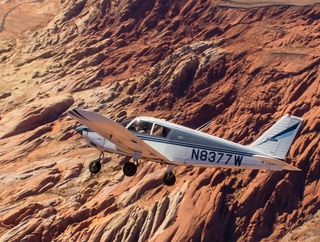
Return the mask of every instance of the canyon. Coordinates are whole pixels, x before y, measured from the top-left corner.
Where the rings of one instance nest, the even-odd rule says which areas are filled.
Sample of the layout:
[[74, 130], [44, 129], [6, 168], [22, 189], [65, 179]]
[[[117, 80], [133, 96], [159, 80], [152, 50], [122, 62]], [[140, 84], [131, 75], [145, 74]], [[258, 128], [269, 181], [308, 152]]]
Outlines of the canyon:
[[[148, 1], [104, 0], [47, 0], [31, 2], [14, 7], [22, 1], [2, 0], [0, 4], [0, 17], [7, 16], [2, 22], [0, 36], [0, 241], [313, 241], [320, 239], [319, 216], [320, 201], [318, 185], [320, 174], [320, 79], [318, 74], [320, 59], [320, 6], [314, 1], [299, 1], [298, 5], [281, 1], [260, 1], [152, 0]], [[107, 154], [102, 162], [102, 171], [95, 175], [89, 173], [87, 165], [99, 156], [99, 151], [86, 145], [85, 141], [75, 130], [78, 124], [66, 114], [72, 108], [92, 109], [119, 122], [141, 114], [164, 119], [193, 128], [212, 120], [204, 132], [242, 144], [248, 145], [283, 115], [289, 112], [304, 119], [304, 124], [285, 161], [301, 169], [301, 172], [230, 169], [208, 169], [192, 167], [174, 167], [177, 183], [171, 187], [163, 186], [162, 179], [167, 166], [140, 160], [137, 174], [132, 178], [123, 176], [122, 165], [131, 158]]]

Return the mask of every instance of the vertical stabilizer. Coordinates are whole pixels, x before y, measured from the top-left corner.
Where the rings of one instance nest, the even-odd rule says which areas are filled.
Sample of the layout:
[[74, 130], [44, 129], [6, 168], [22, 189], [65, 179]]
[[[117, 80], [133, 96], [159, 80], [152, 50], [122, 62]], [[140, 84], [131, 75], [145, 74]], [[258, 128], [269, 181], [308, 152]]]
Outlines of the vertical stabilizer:
[[304, 119], [297, 117], [293, 116], [290, 114], [286, 114], [270, 128], [264, 133], [255, 141], [248, 146], [255, 150], [273, 156], [277, 158], [283, 159], [287, 154], [294, 139]]

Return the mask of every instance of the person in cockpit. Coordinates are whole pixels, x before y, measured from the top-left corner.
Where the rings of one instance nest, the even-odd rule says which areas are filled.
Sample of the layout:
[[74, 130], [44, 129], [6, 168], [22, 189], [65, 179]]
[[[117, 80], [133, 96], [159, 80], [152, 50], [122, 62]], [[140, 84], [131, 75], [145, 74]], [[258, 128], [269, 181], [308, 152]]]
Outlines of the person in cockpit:
[[145, 133], [146, 133], [145, 126], [140, 120], [136, 120], [133, 125], [134, 127], [136, 132]]

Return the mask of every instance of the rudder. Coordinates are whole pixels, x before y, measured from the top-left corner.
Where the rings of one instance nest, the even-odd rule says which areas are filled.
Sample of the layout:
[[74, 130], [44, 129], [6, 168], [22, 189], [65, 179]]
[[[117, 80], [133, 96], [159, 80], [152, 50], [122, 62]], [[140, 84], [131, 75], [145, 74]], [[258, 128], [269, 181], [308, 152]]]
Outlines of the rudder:
[[263, 153], [269, 155], [276, 157], [274, 158], [284, 159], [287, 154], [294, 139], [303, 121], [303, 119], [290, 114], [286, 114], [270, 128], [251, 144], [248, 146], [255, 150]]

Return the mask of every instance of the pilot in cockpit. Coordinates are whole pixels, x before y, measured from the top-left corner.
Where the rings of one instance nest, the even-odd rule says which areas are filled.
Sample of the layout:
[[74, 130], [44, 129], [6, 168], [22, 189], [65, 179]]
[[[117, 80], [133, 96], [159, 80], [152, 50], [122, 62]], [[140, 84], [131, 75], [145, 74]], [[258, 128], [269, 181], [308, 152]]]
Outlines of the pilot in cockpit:
[[136, 132], [145, 133], [146, 133], [145, 126], [140, 120], [136, 120], [133, 125], [134, 127]]

